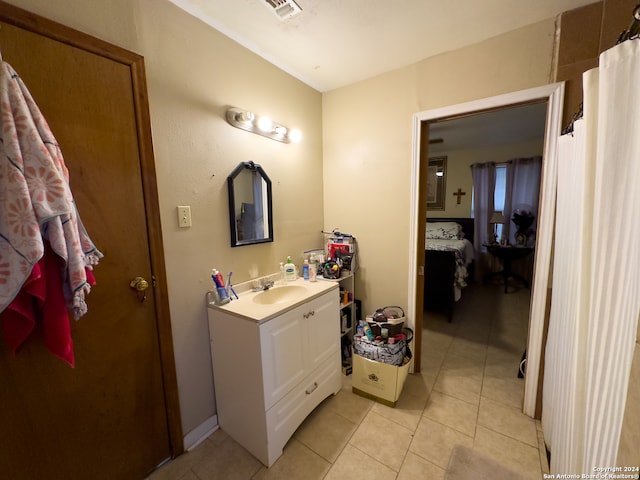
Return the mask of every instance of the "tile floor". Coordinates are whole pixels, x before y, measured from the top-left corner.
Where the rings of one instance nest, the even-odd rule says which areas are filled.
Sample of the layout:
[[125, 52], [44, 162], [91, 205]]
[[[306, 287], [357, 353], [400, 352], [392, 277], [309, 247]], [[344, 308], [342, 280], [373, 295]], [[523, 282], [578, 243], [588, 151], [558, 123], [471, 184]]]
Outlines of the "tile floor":
[[468, 446], [528, 478], [539, 480], [548, 471], [545, 456], [540, 454], [541, 434], [539, 423], [522, 414], [523, 380], [517, 378], [517, 370], [526, 343], [529, 297], [530, 291], [525, 289], [504, 295], [501, 286], [471, 285], [457, 306], [454, 321], [450, 324], [440, 314], [426, 313], [422, 345], [422, 373], [409, 375], [396, 408], [391, 408], [351, 393], [351, 377], [343, 377], [343, 389], [336, 395], [328, 398], [310, 415], [294, 434], [276, 463], [269, 470], [221, 430], [215, 432], [193, 450], [168, 463], [150, 476], [148, 480], [235, 480], [264, 479], [385, 480], [444, 479], [451, 451], [456, 444]]

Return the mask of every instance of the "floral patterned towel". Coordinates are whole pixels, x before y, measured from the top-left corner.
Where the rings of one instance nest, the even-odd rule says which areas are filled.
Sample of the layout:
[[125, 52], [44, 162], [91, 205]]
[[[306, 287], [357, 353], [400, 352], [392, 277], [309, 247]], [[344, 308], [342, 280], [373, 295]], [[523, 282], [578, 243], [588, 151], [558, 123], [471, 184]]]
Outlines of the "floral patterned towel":
[[85, 296], [90, 290], [85, 269], [97, 264], [102, 255], [92, 243], [80, 221], [70, 189], [68, 172], [59, 147], [47, 123], [28, 90], [20, 78], [9, 64], [3, 61], [0, 70], [0, 312], [4, 311], [17, 295], [37, 262], [44, 256], [44, 239], [50, 243], [52, 251], [64, 261], [62, 280], [67, 307], [71, 309], [77, 319], [87, 312]]

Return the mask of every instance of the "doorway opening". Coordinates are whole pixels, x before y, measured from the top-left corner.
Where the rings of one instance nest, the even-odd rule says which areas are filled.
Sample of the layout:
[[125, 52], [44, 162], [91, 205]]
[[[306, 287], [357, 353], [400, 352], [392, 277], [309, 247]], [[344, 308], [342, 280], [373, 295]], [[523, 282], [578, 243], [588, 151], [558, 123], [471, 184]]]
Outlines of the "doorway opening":
[[[543, 102], [547, 104], [544, 129], [544, 142], [539, 207], [539, 215], [535, 248], [536, 252], [533, 275], [527, 346], [527, 368], [523, 412], [531, 417], [535, 417], [538, 400], [538, 387], [548, 289], [548, 278], [554, 217], [556, 168], [556, 142], [561, 126], [564, 85], [560, 83], [466, 103], [423, 112], [414, 115], [414, 141], [412, 170], [411, 253], [408, 303], [411, 307], [409, 315], [415, 320], [416, 343], [414, 347], [416, 359], [415, 370], [420, 370], [424, 273], [425, 221], [427, 217], [426, 182], [424, 159], [430, 157], [428, 139], [440, 138], [429, 134], [429, 125], [446, 120], [461, 119], [480, 113], [485, 114], [507, 108]], [[458, 186], [453, 184], [450, 190], [454, 191]]]

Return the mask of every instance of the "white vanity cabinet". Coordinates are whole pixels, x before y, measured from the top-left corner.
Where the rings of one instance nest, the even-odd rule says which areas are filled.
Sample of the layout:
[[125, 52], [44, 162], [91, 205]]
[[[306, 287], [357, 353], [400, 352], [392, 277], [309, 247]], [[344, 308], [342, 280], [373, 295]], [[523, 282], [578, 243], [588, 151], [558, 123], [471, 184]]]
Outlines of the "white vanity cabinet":
[[336, 288], [264, 321], [243, 318], [219, 308], [209, 308], [209, 326], [218, 421], [221, 428], [267, 466], [271, 466], [282, 453], [283, 447], [308, 414], [326, 397], [339, 391], [341, 387], [339, 297]]

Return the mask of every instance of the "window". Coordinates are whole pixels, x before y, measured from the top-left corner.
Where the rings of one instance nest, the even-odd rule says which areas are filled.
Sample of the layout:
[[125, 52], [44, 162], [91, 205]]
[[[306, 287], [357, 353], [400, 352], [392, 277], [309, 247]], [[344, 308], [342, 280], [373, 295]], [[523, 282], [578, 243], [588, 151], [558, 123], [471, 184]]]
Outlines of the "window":
[[[494, 210], [504, 213], [504, 208], [506, 196], [506, 176], [507, 168], [505, 163], [501, 165], [496, 165], [496, 181], [494, 193]], [[503, 224], [496, 224], [497, 237], [499, 240], [502, 236]]]
[[[494, 205], [495, 211], [504, 212], [504, 207], [506, 195], [506, 173], [507, 167], [505, 163], [501, 165], [496, 165], [496, 181], [494, 193]], [[473, 218], [474, 214], [474, 202], [473, 187], [472, 189], [471, 217]], [[500, 229], [503, 227], [500, 225]]]
[[501, 165], [496, 165], [496, 181], [494, 195], [494, 205], [495, 211], [503, 212], [504, 208], [505, 201], [506, 195], [506, 164]]

